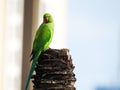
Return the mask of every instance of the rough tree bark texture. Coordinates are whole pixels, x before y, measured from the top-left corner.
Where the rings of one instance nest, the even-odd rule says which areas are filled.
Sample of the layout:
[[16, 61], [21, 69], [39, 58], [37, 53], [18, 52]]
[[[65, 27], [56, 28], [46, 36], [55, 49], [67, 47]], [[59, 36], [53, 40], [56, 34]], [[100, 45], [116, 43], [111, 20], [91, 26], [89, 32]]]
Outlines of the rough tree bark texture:
[[60, 49], [62, 50], [54, 49], [49, 49], [47, 50], [41, 54], [41, 55], [38, 62], [37, 66], [35, 70], [36, 74], [32, 76], [32, 81], [34, 85], [33, 88], [33, 90], [76, 90], [74, 86], [75, 80], [76, 82], [75, 74], [73, 72], [74, 66], [73, 66], [71, 57], [69, 53], [69, 50], [67, 49]]

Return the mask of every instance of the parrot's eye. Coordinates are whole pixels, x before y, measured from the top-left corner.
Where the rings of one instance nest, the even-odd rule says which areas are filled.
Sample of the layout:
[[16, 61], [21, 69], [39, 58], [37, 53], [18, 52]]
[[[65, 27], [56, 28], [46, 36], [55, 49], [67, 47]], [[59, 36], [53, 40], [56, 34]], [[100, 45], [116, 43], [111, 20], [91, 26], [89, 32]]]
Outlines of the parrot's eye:
[[45, 20], [44, 21], [47, 23], [49, 22], [49, 18], [47, 17], [43, 19]]

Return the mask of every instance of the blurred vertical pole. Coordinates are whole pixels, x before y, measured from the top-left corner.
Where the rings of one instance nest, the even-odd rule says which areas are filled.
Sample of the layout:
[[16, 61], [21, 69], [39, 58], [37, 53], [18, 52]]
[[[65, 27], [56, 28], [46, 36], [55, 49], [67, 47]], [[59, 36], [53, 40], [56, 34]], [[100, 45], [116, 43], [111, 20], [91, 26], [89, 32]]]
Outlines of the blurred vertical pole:
[[[31, 45], [34, 38], [31, 37], [34, 37], [36, 31], [39, 25], [38, 24], [38, 17], [39, 13], [38, 15], [39, 11], [38, 7], [39, 5], [39, 0], [26, 0], [24, 3], [24, 29], [23, 44], [23, 62], [22, 66], [23, 64], [22, 69], [22, 89], [20, 90], [23, 90], [25, 86], [26, 81], [28, 74], [30, 66], [30, 58], [29, 58], [31, 51]], [[29, 88], [32, 88], [32, 85], [30, 85], [31, 87]]]
[[5, 38], [5, 33], [6, 29], [5, 31], [5, 27], [6, 15], [5, 17], [6, 7], [5, 9], [6, 5], [5, 3], [7, 2], [4, 0], [0, 0], [0, 90], [3, 90], [3, 72], [4, 58], [4, 52]]
[[38, 24], [39, 18], [38, 20], [39, 14], [39, 4], [40, 0], [34, 0], [33, 3], [33, 13], [32, 24], [33, 22], [32, 27], [32, 42], [33, 42], [36, 30], [37, 30], [40, 24], [39, 22]]
[[24, 22], [23, 31], [24, 29], [23, 34], [23, 51], [22, 66], [22, 83], [21, 90], [24, 90], [25, 85], [27, 77], [29, 71], [30, 63], [30, 58], [31, 46], [32, 32], [32, 17], [33, 13], [32, 15], [33, 7], [33, 1], [35, 0], [24, 0]]

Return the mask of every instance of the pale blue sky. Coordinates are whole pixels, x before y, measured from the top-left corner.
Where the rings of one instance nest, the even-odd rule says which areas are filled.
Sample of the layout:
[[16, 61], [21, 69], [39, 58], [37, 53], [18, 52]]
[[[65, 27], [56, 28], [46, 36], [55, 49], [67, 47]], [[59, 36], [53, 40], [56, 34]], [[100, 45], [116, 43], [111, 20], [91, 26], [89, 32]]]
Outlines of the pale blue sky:
[[71, 51], [73, 62], [76, 67], [74, 71], [76, 74], [77, 79], [76, 86], [77, 90], [96, 90], [95, 88], [99, 86], [114, 86], [118, 84], [120, 85], [120, 82], [118, 82], [118, 77], [117, 78], [118, 72], [119, 49], [119, 33], [118, 33], [120, 29], [120, 0], [68, 0], [69, 4], [68, 13], [69, 13], [68, 18], [69, 21], [68, 26], [69, 24], [68, 33], [68, 45]]

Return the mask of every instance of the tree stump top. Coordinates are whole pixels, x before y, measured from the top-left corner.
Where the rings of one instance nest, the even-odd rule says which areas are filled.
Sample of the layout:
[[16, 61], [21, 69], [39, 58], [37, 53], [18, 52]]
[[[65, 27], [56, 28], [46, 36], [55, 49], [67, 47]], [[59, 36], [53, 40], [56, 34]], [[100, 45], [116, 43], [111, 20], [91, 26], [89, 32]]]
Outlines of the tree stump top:
[[75, 74], [73, 73], [74, 67], [72, 63], [71, 55], [69, 54], [69, 50], [67, 49], [49, 49], [47, 50], [40, 55], [38, 63], [35, 69], [36, 74], [32, 76], [32, 81], [34, 85], [33, 88], [33, 90], [76, 90], [74, 86], [75, 80], [76, 82]]

